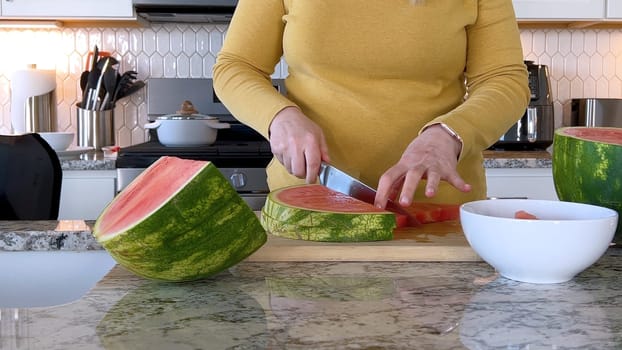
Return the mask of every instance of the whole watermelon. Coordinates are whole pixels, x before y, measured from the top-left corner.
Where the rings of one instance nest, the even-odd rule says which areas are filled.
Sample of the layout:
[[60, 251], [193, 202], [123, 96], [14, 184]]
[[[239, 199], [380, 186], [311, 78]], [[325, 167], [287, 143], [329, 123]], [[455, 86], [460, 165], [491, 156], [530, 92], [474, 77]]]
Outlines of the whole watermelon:
[[138, 275], [151, 279], [167, 281], [185, 281], [201, 279], [217, 273], [242, 261], [265, 243], [267, 236], [257, 216], [243, 200], [215, 166], [211, 162], [181, 159], [176, 157], [162, 157], [149, 167], [118, 195], [109, 204], [99, 216], [93, 229], [93, 235], [119, 264]]
[[[560, 200], [592, 204], [610, 208], [617, 211], [620, 218], [622, 214], [622, 128], [602, 127], [566, 127], [555, 130], [553, 149], [553, 175], [556, 191]], [[612, 241], [622, 245], [622, 222], [619, 217], [617, 231]]]

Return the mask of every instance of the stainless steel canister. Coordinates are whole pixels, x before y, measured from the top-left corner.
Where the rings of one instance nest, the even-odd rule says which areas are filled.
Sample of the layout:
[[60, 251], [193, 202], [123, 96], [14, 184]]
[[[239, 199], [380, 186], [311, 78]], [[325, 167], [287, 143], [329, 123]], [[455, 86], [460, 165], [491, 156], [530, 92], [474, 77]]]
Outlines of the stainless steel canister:
[[25, 102], [25, 116], [24, 114], [25, 132], [49, 132], [56, 131], [57, 120], [56, 115], [56, 99], [54, 90], [41, 95], [28, 97]]
[[113, 110], [87, 110], [82, 108], [80, 102], [77, 105], [77, 147], [92, 147], [96, 149], [106, 146], [110, 146], [115, 144], [114, 129], [114, 121]]

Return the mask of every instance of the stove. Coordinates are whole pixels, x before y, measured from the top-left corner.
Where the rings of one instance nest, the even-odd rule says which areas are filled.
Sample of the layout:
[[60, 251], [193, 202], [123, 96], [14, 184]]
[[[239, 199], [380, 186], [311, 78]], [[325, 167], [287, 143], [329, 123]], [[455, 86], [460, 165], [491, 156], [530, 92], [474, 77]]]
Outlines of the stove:
[[[252, 129], [236, 120], [226, 109], [215, 95], [211, 79], [150, 79], [147, 83], [147, 109], [148, 119], [153, 120], [162, 115], [175, 113], [183, 101], [187, 100], [191, 101], [199, 113], [217, 117], [220, 121], [229, 123], [231, 128], [218, 130], [216, 142], [211, 145], [180, 147], [167, 147], [158, 142], [156, 130], [149, 130], [148, 142], [121, 148], [116, 159], [117, 175], [117, 191], [121, 191], [146, 168], [162, 156], [174, 156], [187, 159], [209, 161], [214, 164], [253, 210], [260, 210], [269, 191], [265, 169], [272, 158], [269, 142]], [[283, 80], [274, 80], [275, 88], [284, 93]]]

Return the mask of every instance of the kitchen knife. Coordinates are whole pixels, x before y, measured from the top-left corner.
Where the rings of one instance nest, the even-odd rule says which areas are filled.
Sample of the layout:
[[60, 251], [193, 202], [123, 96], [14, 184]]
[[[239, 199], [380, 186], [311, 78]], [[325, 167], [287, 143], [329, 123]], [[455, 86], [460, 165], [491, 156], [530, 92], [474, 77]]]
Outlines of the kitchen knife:
[[376, 194], [376, 190], [365, 184], [357, 179], [337, 168], [323, 161], [321, 164], [319, 176], [319, 183], [333, 190], [350, 196], [370, 204], [374, 204]]
[[[341, 170], [323, 161], [320, 166], [319, 183], [333, 190], [350, 196], [357, 199], [373, 205], [377, 191], [364, 183]], [[417, 225], [418, 221], [415, 217], [398, 204], [391, 200], [387, 201], [387, 210], [391, 211], [398, 214], [406, 216], [409, 225]]]

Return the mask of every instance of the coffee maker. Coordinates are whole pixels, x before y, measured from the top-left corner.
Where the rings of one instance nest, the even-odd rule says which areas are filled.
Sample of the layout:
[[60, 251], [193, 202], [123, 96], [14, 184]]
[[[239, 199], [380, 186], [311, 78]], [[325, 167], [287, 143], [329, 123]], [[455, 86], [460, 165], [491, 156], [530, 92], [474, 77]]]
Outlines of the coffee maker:
[[490, 149], [513, 150], [534, 150], [545, 149], [553, 143], [554, 129], [554, 120], [553, 103], [551, 95], [548, 67], [545, 65], [536, 64], [532, 61], [524, 61], [529, 74], [528, 78], [531, 97], [528, 107], [523, 115]]

